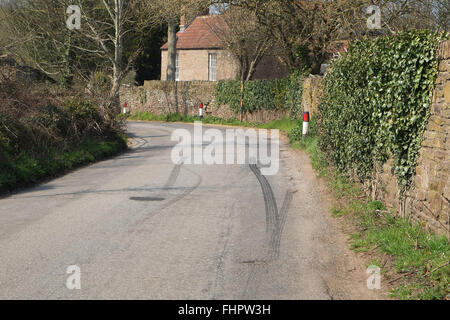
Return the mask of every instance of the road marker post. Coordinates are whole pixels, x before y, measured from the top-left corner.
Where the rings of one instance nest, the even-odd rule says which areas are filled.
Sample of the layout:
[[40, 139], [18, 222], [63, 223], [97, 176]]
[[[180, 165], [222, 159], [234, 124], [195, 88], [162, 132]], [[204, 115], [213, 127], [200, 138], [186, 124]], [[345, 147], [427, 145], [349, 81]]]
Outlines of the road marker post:
[[203, 110], [204, 106], [203, 103], [200, 103], [199, 110], [199, 117], [202, 118], [203, 118]]
[[310, 117], [310, 113], [308, 112], [304, 112], [303, 127], [303, 137], [305, 137], [308, 133]]

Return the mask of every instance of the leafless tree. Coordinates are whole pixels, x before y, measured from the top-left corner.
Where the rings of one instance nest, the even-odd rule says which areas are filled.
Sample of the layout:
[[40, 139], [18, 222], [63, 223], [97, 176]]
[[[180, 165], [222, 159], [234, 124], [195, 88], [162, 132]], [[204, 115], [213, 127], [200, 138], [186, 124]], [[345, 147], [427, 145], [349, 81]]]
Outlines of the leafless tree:
[[376, 0], [372, 2], [381, 8], [382, 14], [382, 20], [383, 26], [389, 33], [394, 33], [411, 29], [429, 29], [439, 31], [450, 31], [450, 1], [446, 0]]
[[241, 110], [240, 115], [242, 121], [242, 114], [244, 99], [245, 82], [251, 80], [259, 63], [264, 56], [273, 46], [272, 38], [265, 26], [259, 23], [254, 13], [246, 8], [237, 6], [231, 6], [219, 16], [210, 20], [209, 25], [211, 29], [221, 41], [223, 48], [229, 52], [237, 63], [238, 67], [239, 77], [241, 84], [241, 95], [240, 100]]
[[[287, 67], [292, 70], [302, 68], [306, 61], [310, 66], [313, 73], [318, 72], [322, 63], [327, 59], [330, 52], [330, 48], [336, 40], [349, 40], [356, 39], [366, 36], [373, 37], [382, 34], [388, 34], [411, 29], [428, 29], [448, 31], [449, 25], [449, 10], [450, 2], [446, 0], [337, 0], [330, 1], [322, 0], [295, 1], [291, 0], [232, 0], [230, 4], [243, 7], [255, 13], [260, 24], [264, 25], [279, 49], [279, 56]], [[367, 12], [368, 5], [377, 5], [381, 10], [381, 29], [374, 30], [367, 28], [367, 21], [371, 14]]]
[[[66, 55], [70, 53], [70, 49], [67, 46], [70, 42], [68, 38], [69, 32], [65, 26], [64, 14], [65, 10], [64, 4], [57, 1], [35, 0], [36, 1], [15, 2], [6, 7], [2, 7], [1, 11], [5, 18], [3, 27], [6, 32], [7, 53], [11, 54], [20, 62], [37, 68], [48, 75], [56, 78], [61, 74], [65, 73], [66, 65]], [[58, 14], [61, 14], [61, 19], [50, 18]], [[60, 82], [64, 82], [63, 76]]]
[[99, 0], [95, 1], [77, 0], [76, 4], [80, 7], [82, 15], [82, 29], [76, 32], [77, 36], [82, 38], [84, 43], [90, 44], [86, 46], [75, 46], [78, 50], [101, 57], [107, 60], [110, 68], [111, 84], [110, 101], [113, 114], [120, 112], [119, 107], [120, 83], [132, 66], [132, 62], [139, 52], [138, 51], [133, 55], [124, 63], [124, 38], [135, 29], [146, 22], [144, 0], [136, 0], [132, 1], [124, 0]]
[[[149, 22], [145, 10], [145, 0], [25, 0], [14, 4], [9, 10], [11, 11], [8, 21], [8, 25], [12, 39], [25, 39], [20, 43], [14, 46], [13, 50], [17, 56], [24, 58], [25, 63], [34, 65], [49, 75], [60, 76], [66, 83], [73, 75], [73, 70], [76, 58], [80, 63], [88, 59], [94, 59], [96, 65], [100, 64], [110, 77], [111, 85], [107, 108], [111, 117], [119, 112], [119, 106], [120, 83], [131, 67], [134, 59], [138, 52], [124, 60], [124, 38], [137, 28]], [[70, 4], [79, 6], [81, 13], [81, 30], [69, 30], [65, 22], [68, 18], [67, 9]]]

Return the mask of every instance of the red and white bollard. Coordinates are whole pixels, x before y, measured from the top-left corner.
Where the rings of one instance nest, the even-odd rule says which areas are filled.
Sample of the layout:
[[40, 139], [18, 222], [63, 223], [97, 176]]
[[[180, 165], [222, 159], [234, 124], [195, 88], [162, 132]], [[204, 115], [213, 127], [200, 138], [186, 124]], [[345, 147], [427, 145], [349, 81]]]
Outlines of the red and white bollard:
[[125, 101], [123, 108], [123, 114], [127, 114], [128, 110], [127, 109], [127, 104]]
[[203, 110], [204, 106], [203, 103], [200, 103], [199, 110], [199, 117], [202, 118], [203, 118]]
[[304, 112], [303, 127], [303, 136], [306, 136], [308, 132], [309, 126], [310, 116], [309, 112]]

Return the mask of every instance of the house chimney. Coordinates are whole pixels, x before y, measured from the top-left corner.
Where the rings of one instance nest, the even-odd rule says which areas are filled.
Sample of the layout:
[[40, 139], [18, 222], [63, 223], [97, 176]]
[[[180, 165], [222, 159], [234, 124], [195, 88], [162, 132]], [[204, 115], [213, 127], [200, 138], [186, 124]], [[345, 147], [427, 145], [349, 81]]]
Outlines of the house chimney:
[[184, 14], [183, 14], [180, 19], [180, 32], [186, 31], [184, 30], [186, 29], [185, 22], [186, 18]]

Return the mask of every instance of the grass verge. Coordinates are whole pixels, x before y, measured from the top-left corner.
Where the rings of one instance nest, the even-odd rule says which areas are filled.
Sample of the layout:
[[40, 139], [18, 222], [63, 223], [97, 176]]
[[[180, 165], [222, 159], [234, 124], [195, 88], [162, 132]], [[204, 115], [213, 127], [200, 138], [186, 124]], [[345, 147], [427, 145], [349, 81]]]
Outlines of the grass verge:
[[311, 128], [309, 136], [303, 139], [299, 133], [301, 126], [292, 130], [290, 135], [292, 147], [304, 150], [310, 155], [313, 168], [326, 180], [338, 203], [332, 210], [333, 216], [345, 219], [352, 225], [354, 231], [351, 237], [351, 248], [357, 252], [364, 252], [369, 258], [369, 264], [376, 265], [380, 267], [390, 289], [388, 296], [408, 300], [413, 299], [428, 300], [449, 299], [450, 257], [450, 247], [449, 240], [444, 236], [436, 235], [426, 230], [425, 225], [418, 223], [412, 223], [406, 219], [397, 217], [387, 210], [384, 204], [379, 201], [373, 201], [365, 196], [358, 184], [352, 182], [345, 176], [333, 170], [327, 163], [325, 155], [320, 151], [318, 133], [314, 119], [310, 124]]
[[14, 155], [4, 151], [0, 156], [0, 192], [11, 191], [18, 188], [28, 186], [36, 183], [46, 178], [54, 177], [60, 174], [76, 167], [101, 160], [115, 155], [127, 148], [127, 144], [126, 137], [119, 134], [107, 140], [103, 140], [87, 139], [82, 143], [69, 149], [67, 152], [58, 152], [50, 151], [44, 156], [40, 157], [23, 152], [18, 155]]

